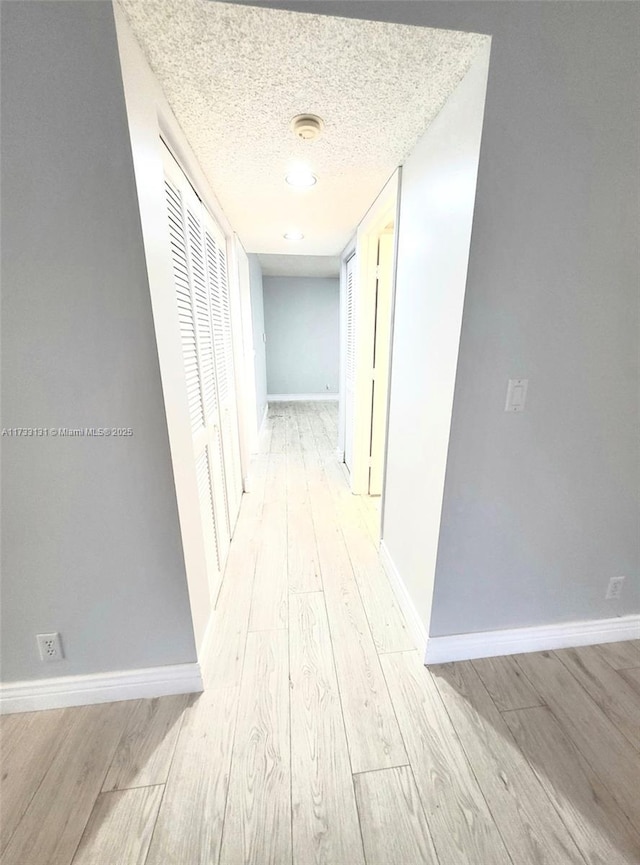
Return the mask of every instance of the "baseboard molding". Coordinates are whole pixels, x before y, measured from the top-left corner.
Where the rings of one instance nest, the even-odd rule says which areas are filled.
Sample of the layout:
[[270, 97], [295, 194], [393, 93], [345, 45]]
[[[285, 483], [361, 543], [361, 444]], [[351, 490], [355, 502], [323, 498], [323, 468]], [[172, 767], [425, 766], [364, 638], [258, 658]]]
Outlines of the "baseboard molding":
[[258, 440], [263, 433], [267, 419], [268, 415], [268, 401], [266, 402], [261, 422], [259, 426], [258, 435]]
[[563, 623], [557, 624], [435, 637], [427, 639], [426, 663], [430, 664], [566, 648], [636, 639], [640, 638], [640, 614], [621, 617]]
[[[263, 440], [266, 433], [267, 425], [267, 421], [269, 406], [267, 401], [257, 435], [254, 442], [254, 448], [251, 454], [252, 458], [257, 455], [260, 451]], [[249, 491], [245, 487], [245, 492]], [[249, 485], [250, 483], [250, 475], [249, 477]]]
[[382, 540], [379, 547], [379, 556], [384, 569], [388, 577], [401, 610], [405, 618], [409, 632], [419, 652], [424, 656], [427, 643], [427, 631], [417, 612], [413, 602], [384, 542]]
[[0, 714], [8, 714], [145, 698], [200, 692], [204, 689], [199, 663], [187, 663], [134, 670], [4, 683], [0, 684]]
[[273, 402], [308, 401], [330, 401], [334, 402], [339, 400], [339, 394], [323, 394], [280, 394], [268, 395], [267, 398], [268, 403]]

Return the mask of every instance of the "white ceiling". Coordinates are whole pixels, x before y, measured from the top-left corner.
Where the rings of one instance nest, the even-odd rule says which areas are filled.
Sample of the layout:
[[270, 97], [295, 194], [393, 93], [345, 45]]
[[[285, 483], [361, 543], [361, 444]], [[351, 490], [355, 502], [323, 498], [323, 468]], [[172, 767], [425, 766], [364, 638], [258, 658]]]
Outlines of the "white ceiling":
[[[467, 70], [475, 53], [488, 37], [465, 33], [233, 5], [205, 0], [119, 0], [134, 31], [227, 216], [248, 252], [285, 255], [338, 256], [384, 183], [409, 152]], [[314, 142], [299, 141], [288, 128], [293, 115], [310, 112], [320, 115], [326, 123], [322, 137]], [[317, 186], [307, 190], [291, 189], [283, 178], [294, 164], [305, 163], [318, 177]], [[305, 232], [303, 241], [285, 241], [281, 235], [292, 227]]]

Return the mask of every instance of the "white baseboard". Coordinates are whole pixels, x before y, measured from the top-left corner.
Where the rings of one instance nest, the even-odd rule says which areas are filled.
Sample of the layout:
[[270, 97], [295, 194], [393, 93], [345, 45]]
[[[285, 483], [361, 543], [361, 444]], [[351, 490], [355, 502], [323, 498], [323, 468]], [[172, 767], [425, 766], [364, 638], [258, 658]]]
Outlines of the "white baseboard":
[[258, 434], [258, 440], [262, 434], [264, 430], [268, 415], [268, 401], [266, 402], [261, 422], [259, 427]]
[[621, 617], [562, 623], [557, 624], [435, 637], [430, 637], [427, 642], [426, 663], [431, 664], [574, 647], [636, 639], [640, 638], [640, 614]]
[[308, 401], [339, 401], [339, 394], [331, 393], [323, 393], [319, 394], [276, 394], [267, 396], [267, 401], [270, 402]]
[[396, 599], [405, 618], [409, 632], [419, 652], [424, 656], [427, 643], [427, 630], [419, 616], [413, 602], [384, 542], [382, 540], [379, 547], [380, 560], [393, 588]]
[[[260, 448], [266, 433], [266, 425], [268, 414], [269, 406], [267, 401], [256, 439], [255, 437], [254, 448], [251, 455], [252, 458], [260, 452]], [[245, 487], [245, 492], [249, 491]], [[249, 479], [249, 485], [250, 483], [250, 477]]]
[[0, 714], [8, 714], [84, 705], [198, 692], [204, 690], [199, 663], [184, 663], [143, 669], [5, 683], [0, 684]]

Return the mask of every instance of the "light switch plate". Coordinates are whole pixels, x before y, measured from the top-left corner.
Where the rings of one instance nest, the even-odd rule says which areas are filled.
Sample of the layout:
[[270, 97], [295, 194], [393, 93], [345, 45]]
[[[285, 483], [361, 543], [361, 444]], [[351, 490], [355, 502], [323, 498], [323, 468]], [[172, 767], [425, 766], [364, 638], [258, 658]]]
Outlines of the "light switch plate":
[[513, 379], [508, 381], [508, 388], [505, 409], [506, 412], [521, 412], [524, 410], [528, 385], [528, 379]]

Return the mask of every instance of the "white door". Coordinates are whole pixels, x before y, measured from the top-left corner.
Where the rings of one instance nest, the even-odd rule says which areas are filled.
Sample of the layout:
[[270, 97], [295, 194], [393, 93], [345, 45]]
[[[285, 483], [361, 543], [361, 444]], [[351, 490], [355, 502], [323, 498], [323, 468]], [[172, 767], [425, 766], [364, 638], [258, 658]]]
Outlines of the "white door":
[[388, 390], [388, 376], [390, 352], [393, 262], [393, 232], [389, 231], [379, 235], [378, 248], [376, 278], [375, 312], [372, 371], [372, 405], [370, 450], [369, 495], [378, 496], [382, 494], [386, 429]]
[[[226, 281], [226, 249], [223, 235], [215, 224], [169, 151], [164, 150], [165, 186], [171, 255], [189, 410], [194, 458], [211, 596], [213, 602], [217, 596], [228, 551], [232, 524], [227, 489], [233, 486], [233, 460], [226, 458], [223, 450], [222, 409], [219, 391], [218, 354], [215, 338], [213, 301], [219, 294], [220, 271], [224, 271]], [[216, 244], [215, 262], [210, 261], [210, 243]]]
[[354, 254], [346, 261], [346, 313], [345, 317], [346, 327], [345, 383], [345, 445], [344, 460], [347, 467], [351, 471], [353, 458], [354, 436], [355, 387], [355, 337], [356, 311], [355, 307], [356, 293], [356, 255]]

